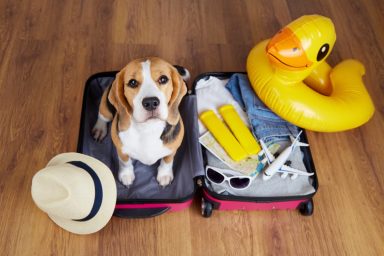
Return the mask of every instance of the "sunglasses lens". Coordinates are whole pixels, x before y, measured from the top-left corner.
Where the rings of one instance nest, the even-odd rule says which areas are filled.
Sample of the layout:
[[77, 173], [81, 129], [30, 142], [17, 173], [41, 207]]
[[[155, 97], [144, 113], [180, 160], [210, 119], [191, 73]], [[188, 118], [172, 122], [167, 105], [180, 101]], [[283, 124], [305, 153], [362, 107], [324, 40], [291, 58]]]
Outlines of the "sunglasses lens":
[[218, 183], [222, 183], [224, 180], [224, 176], [216, 171], [212, 169], [208, 168], [210, 169], [207, 169], [207, 177], [213, 182]]
[[249, 185], [250, 181], [250, 179], [248, 178], [232, 178], [231, 180], [230, 178], [230, 183], [233, 188], [235, 188], [240, 189], [245, 188]]

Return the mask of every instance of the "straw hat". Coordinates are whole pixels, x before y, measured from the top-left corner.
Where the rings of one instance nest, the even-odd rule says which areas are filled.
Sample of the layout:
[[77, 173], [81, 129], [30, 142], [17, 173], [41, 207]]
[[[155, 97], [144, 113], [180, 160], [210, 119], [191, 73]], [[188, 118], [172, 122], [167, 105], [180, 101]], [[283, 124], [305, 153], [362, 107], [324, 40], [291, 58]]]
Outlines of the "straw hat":
[[49, 217], [58, 225], [68, 231], [78, 234], [88, 234], [96, 232], [105, 226], [111, 218], [115, 207], [117, 194], [115, 181], [112, 173], [108, 167], [100, 161], [92, 157], [77, 153], [65, 153], [56, 156], [49, 162], [45, 168], [36, 173], [33, 178], [31, 191], [33, 200], [40, 209], [48, 214]]

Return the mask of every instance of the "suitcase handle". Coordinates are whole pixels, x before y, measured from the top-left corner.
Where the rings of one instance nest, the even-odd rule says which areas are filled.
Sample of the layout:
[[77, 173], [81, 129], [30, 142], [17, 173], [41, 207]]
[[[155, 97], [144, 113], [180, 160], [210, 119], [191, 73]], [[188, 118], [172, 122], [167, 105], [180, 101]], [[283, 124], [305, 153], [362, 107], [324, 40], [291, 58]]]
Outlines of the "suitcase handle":
[[162, 214], [166, 212], [171, 208], [169, 207], [162, 207], [160, 208], [140, 208], [132, 209], [134, 208], [126, 209], [115, 209], [114, 214], [115, 216], [125, 218], [145, 218], [154, 217]]

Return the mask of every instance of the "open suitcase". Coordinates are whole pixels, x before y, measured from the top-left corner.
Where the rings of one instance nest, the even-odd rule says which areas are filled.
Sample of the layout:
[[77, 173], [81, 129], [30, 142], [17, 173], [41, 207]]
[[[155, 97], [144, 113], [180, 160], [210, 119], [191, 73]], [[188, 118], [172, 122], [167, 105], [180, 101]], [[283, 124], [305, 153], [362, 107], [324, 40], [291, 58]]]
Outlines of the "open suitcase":
[[[134, 161], [135, 172], [141, 174], [136, 176], [135, 182], [128, 188], [124, 187], [116, 178], [116, 184], [118, 193], [114, 215], [119, 217], [136, 218], [153, 217], [169, 211], [176, 211], [188, 208], [197, 194], [201, 199], [201, 212], [204, 217], [210, 217], [213, 209], [220, 210], [258, 210], [281, 209], [298, 209], [304, 215], [313, 215], [313, 203], [312, 199], [318, 188], [316, 173], [310, 179], [313, 192], [308, 194], [289, 196], [262, 196], [256, 197], [225, 195], [217, 193], [210, 188], [204, 177], [204, 168], [206, 164], [206, 151], [199, 143], [199, 130], [198, 125], [197, 102], [195, 91], [195, 87], [198, 81], [212, 76], [221, 79], [228, 79], [233, 73], [223, 73], [218, 72], [201, 74], [195, 81], [192, 88], [181, 102], [179, 109], [185, 128], [185, 135], [182, 143], [175, 157], [173, 168], [174, 172], [174, 181], [165, 188], [161, 188], [156, 181], [156, 173], [159, 162], [151, 166], [146, 166], [138, 161]], [[77, 151], [94, 157], [105, 163], [117, 178], [118, 162], [117, 154], [109, 135], [101, 143], [93, 140], [90, 132], [97, 119], [99, 103], [104, 89], [113, 82], [117, 72], [96, 73], [87, 80], [84, 92], [78, 147]], [[304, 155], [303, 161], [308, 172], [315, 172], [314, 166], [309, 147], [301, 148]], [[300, 141], [308, 142], [304, 132]]]

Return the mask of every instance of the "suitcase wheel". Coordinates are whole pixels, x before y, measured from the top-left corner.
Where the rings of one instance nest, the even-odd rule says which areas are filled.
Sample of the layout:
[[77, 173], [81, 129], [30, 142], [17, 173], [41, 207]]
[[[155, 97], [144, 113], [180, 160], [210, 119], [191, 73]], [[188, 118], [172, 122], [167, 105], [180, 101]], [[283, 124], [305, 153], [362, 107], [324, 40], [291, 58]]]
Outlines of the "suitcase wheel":
[[313, 214], [314, 208], [313, 200], [311, 199], [306, 202], [301, 203], [299, 207], [299, 209], [300, 213], [304, 216], [311, 216]]
[[201, 204], [201, 212], [202, 216], [207, 218], [211, 216], [212, 215], [213, 207], [212, 203], [211, 203], [207, 201], [203, 198], [202, 197]]

